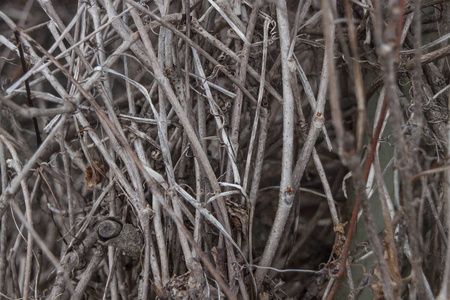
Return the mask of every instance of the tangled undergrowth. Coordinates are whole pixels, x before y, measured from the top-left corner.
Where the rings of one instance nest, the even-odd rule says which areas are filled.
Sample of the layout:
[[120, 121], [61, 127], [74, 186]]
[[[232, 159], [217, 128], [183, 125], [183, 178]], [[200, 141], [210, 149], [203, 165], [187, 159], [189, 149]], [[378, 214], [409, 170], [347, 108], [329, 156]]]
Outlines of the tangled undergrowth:
[[448, 134], [450, 1], [313, 0], [287, 1], [204, 0], [178, 1], [91, 0], [87, 1], [9, 0], [0, 3], [0, 192], [0, 298], [9, 299], [311, 299], [449, 299], [450, 261], [446, 259], [448, 234]]

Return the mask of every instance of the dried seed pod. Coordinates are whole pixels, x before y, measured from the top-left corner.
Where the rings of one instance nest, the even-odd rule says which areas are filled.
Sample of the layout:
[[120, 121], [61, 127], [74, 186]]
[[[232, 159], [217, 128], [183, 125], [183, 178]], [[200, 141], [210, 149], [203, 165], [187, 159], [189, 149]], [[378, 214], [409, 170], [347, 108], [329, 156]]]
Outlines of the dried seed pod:
[[120, 221], [112, 218], [110, 218], [100, 223], [97, 229], [98, 236], [101, 241], [105, 242], [116, 237], [121, 233], [123, 225]]
[[144, 243], [141, 233], [138, 229], [129, 224], [123, 224], [118, 219], [110, 218], [100, 223], [97, 229], [98, 236], [101, 244], [105, 246], [112, 246], [117, 248], [122, 251], [123, 254], [136, 258], [138, 258], [142, 250]]
[[98, 161], [94, 161], [95, 165], [93, 170], [92, 166], [88, 166], [85, 170], [85, 177], [87, 188], [90, 189], [96, 185], [96, 184], [100, 183], [102, 178], [104, 177], [105, 169], [105, 165], [102, 163]]

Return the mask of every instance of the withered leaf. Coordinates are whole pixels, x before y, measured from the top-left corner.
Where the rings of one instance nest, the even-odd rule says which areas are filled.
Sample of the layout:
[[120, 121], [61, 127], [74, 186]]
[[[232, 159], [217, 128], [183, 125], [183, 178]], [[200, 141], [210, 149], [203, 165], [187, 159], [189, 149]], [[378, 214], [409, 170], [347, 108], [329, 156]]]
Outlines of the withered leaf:
[[101, 181], [102, 177], [105, 172], [105, 167], [103, 163], [94, 160], [95, 166], [93, 171], [91, 164], [85, 169], [85, 177], [87, 188], [90, 189]]

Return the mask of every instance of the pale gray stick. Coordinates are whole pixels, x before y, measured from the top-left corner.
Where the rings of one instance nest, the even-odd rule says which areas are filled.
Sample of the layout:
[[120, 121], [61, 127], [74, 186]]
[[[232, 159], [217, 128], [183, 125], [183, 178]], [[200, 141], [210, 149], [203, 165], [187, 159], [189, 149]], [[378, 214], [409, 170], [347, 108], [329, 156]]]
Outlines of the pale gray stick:
[[70, 164], [69, 156], [65, 148], [64, 139], [65, 141], [65, 129], [61, 127], [59, 136], [57, 136], [60, 147], [62, 155], [64, 171], [64, 176], [66, 187], [66, 191], [68, 207], [69, 217], [69, 228], [73, 230], [72, 234], [76, 232], [76, 228], [72, 227], [75, 225], [74, 210], [74, 199], [72, 193], [71, 187]]
[[[216, 124], [218, 130], [221, 137], [221, 141], [225, 144], [230, 163], [233, 171], [234, 181], [236, 184], [240, 184], [241, 181], [238, 168], [236, 164], [236, 154], [230, 138], [225, 129], [218, 110], [219, 108], [217, 104], [214, 100], [209, 86], [206, 82], [203, 82], [203, 86], [209, 103], [209, 107], [214, 117]], [[192, 49], [194, 63], [199, 76], [202, 77], [206, 77], [203, 70], [198, 53], [195, 49]]]
[[[283, 86], [283, 141], [280, 191], [279, 202], [276, 216], [261, 259], [259, 264], [264, 267], [271, 266], [274, 257], [284, 230], [293, 201], [294, 195], [292, 190], [293, 178], [292, 169], [293, 171], [294, 131], [294, 98], [290, 83], [290, 70], [288, 64], [288, 53], [290, 40], [286, 1], [280, 0], [276, 9], [280, 38], [280, 45]], [[264, 278], [267, 273], [267, 269], [258, 269], [255, 275], [258, 289], [260, 287]]]
[[322, 163], [316, 149], [314, 148], [312, 152], [312, 155], [315, 166], [321, 181], [328, 204], [334, 227], [335, 226], [336, 226], [340, 223], [338, 214], [336, 206], [332, 192]]
[[43, 108], [28, 107], [26, 108], [18, 105], [14, 102], [0, 95], [0, 103], [4, 105], [23, 117], [28, 118], [47, 116], [55, 116], [53, 115], [68, 113], [74, 111], [75, 109], [70, 103], [66, 103], [62, 106], [56, 108], [42, 109]]
[[249, 260], [250, 264], [253, 264], [253, 226], [256, 202], [257, 200], [259, 187], [262, 174], [261, 175], [263, 166], [268, 127], [268, 114], [266, 110], [266, 113], [261, 114], [259, 134], [257, 150], [254, 164], [255, 164], [249, 196], [250, 207], [249, 224], [249, 245], [248, 250]]
[[105, 253], [105, 249], [103, 249], [100, 247], [95, 249], [94, 248], [94, 252], [89, 263], [81, 275], [78, 283], [72, 298], [74, 300], [82, 299], [85, 291], [92, 277], [96, 271], [99, 265], [103, 259]]
[[[206, 140], [205, 139], [207, 130], [206, 127], [206, 118], [205, 105], [204, 101], [201, 101], [200, 95], [197, 95], [197, 114], [198, 132], [200, 141], [203, 148], [205, 152], [207, 148]], [[195, 158], [194, 163], [195, 168], [196, 188], [196, 196], [199, 203], [206, 201], [205, 190], [206, 189], [205, 178], [201, 171], [199, 164]], [[194, 238], [196, 242], [200, 245], [202, 240], [202, 234], [201, 236], [202, 226], [202, 216], [200, 211], [196, 210], [194, 230]], [[199, 254], [195, 251], [194, 256], [198, 257]]]
[[[6, 293], [4, 284], [6, 275], [7, 265], [6, 255], [7, 243], [7, 231], [9, 227], [7, 223], [8, 219], [8, 215], [4, 214], [1, 218], [0, 241], [0, 293]], [[6, 190], [8, 185], [7, 170], [4, 146], [2, 142], [0, 142], [0, 167], [1, 185], [2, 191]]]
[[[311, 107], [315, 111], [321, 111], [323, 114], [323, 107], [325, 103], [326, 89], [328, 82], [328, 71], [327, 64], [325, 63], [323, 65], [321, 78], [318, 97], [319, 97], [319, 101], [316, 101], [312, 88], [296, 56], [294, 54], [293, 58], [296, 63], [297, 70], [300, 76], [304, 90]], [[325, 124], [322, 129], [329, 151], [332, 151], [333, 148], [325, 126]], [[328, 61], [327, 60], [327, 55], [325, 52], [324, 62]], [[317, 102], [321, 105], [317, 108]]]
[[[65, 254], [65, 256], [61, 259], [61, 263], [65, 269], [71, 272], [76, 268], [80, 261], [80, 259], [86, 258], [87, 253], [93, 246], [97, 241], [97, 232], [93, 232], [86, 237], [77, 247], [71, 247], [71, 251]], [[59, 299], [64, 291], [66, 287], [64, 280], [67, 275], [64, 275], [65, 273], [58, 272], [54, 281], [53, 286], [50, 293], [47, 298], [51, 300]], [[74, 291], [72, 286], [73, 293]]]
[[[27, 247], [26, 259], [25, 272], [23, 282], [22, 295], [23, 299], [28, 299], [30, 291], [30, 284], [32, 268], [33, 250], [33, 237], [32, 232], [28, 231], [26, 242], [27, 243], [26, 247]], [[30, 226], [33, 227], [33, 216], [31, 199], [29, 190], [25, 179], [21, 180], [22, 193], [24, 198], [25, 204], [26, 216], [28, 220]], [[9, 160], [10, 167], [20, 174], [21, 170], [21, 163], [17, 153], [14, 148], [8, 140], [2, 135], [0, 135], [0, 138], [6, 146], [12, 157], [12, 160]]]
[[[243, 92], [241, 89], [237, 89], [236, 93], [236, 97], [234, 100], [231, 117], [231, 123], [230, 136], [233, 153], [237, 154], [239, 150], [239, 138], [241, 130], [241, 124], [243, 101]], [[251, 48], [250, 48], [249, 44], [244, 44], [242, 48], [242, 61], [239, 67], [238, 79], [244, 86], [247, 80], [247, 66], [249, 62]], [[253, 38], [260, 5], [256, 2], [252, 10], [245, 37], [251, 42]], [[236, 171], [233, 165], [233, 160], [229, 159], [227, 165], [226, 181], [231, 183], [232, 176]], [[261, 72], [261, 83], [264, 88], [265, 76], [265, 60], [263, 63], [264, 68], [264, 72]], [[257, 109], [257, 113], [258, 115], [261, 105], [261, 100], [258, 98]], [[267, 32], [264, 38], [267, 48]], [[251, 135], [254, 141], [255, 135]], [[234, 183], [241, 183], [240, 182], [235, 181]], [[250, 149], [248, 153], [252, 153]], [[229, 5], [225, 6], [229, 8]], [[246, 163], [249, 163], [248, 159]], [[260, 92], [261, 94], [261, 87]]]
[[[263, 52], [262, 57], [261, 78], [258, 95], [258, 101], [253, 124], [251, 137], [248, 148], [248, 153], [247, 155], [243, 181], [243, 190], [247, 192], [247, 187], [250, 168], [250, 164], [254, 146], [260, 114], [260, 109], [264, 91], [264, 85], [266, 69], [267, 51], [268, 41], [267, 43], [270, 20], [266, 18], [263, 27]], [[250, 264], [252, 264], [253, 243], [252, 238], [254, 209], [256, 197], [255, 191], [251, 188], [249, 201], [250, 205], [249, 228], [248, 227], [249, 237], [249, 244], [248, 251]], [[260, 139], [267, 127], [263, 128], [262, 124], [267, 124], [267, 117], [265, 117], [267, 113], [266, 108], [263, 112], [263, 119], [261, 120], [260, 135]], [[254, 173], [260, 173], [260, 169], [262, 166], [262, 160], [258, 158], [257, 154], [256, 164]], [[258, 151], [260, 147], [260, 142], [258, 142]]]

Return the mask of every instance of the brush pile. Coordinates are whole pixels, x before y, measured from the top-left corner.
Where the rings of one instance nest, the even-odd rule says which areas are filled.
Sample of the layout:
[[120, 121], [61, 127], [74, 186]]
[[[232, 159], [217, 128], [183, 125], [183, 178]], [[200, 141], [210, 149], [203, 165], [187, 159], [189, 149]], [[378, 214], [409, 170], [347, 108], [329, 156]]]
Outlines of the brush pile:
[[450, 299], [450, 270], [447, 210], [450, 204], [448, 160], [450, 137], [448, 133], [450, 1], [313, 0], [288, 1], [204, 0], [95, 0], [83, 1], [19, 0], [0, 3], [0, 221], [0, 298], [11, 299], [369, 299]]

